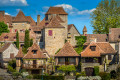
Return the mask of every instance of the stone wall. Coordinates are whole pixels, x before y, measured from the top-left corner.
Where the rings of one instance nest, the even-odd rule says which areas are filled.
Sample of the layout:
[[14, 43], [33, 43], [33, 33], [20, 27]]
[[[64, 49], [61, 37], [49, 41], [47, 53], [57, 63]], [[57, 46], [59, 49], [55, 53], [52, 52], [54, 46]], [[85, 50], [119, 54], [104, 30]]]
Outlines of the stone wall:
[[[45, 28], [44, 33], [44, 41], [45, 49], [49, 54], [50, 56], [54, 56], [57, 51], [61, 48], [62, 48], [65, 42], [65, 36], [64, 38], [65, 32], [65, 28]], [[48, 33], [49, 30], [52, 30], [52, 36], [49, 36]]]

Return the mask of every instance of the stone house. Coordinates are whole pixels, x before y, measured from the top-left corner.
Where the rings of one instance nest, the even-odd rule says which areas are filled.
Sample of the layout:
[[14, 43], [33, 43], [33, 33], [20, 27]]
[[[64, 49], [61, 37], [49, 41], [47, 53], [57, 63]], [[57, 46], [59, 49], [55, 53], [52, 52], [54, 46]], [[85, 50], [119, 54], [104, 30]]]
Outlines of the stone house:
[[62, 49], [55, 55], [55, 66], [68, 65], [78, 65], [79, 63], [79, 61], [80, 55], [77, 53], [69, 42], [66, 42]]
[[26, 53], [23, 58], [23, 62], [22, 66], [23, 64], [22, 68], [27, 70], [29, 73], [34, 74], [42, 74], [43, 72], [47, 72], [47, 58], [48, 60], [47, 54], [44, 54], [41, 50], [39, 46], [38, 46], [35, 42], [28, 50], [27, 55]]
[[5, 43], [3, 47], [0, 48], [0, 67], [7, 68], [8, 63], [10, 60], [15, 59], [16, 54], [17, 56], [18, 50], [13, 43]]
[[74, 24], [70, 24], [69, 26], [68, 24], [68, 32], [67, 39], [70, 43], [71, 45], [75, 47], [77, 42], [75, 39], [76, 36], [80, 36], [80, 34], [78, 30], [77, 29]]
[[107, 65], [112, 64], [116, 63], [115, 62], [114, 58], [116, 54], [116, 52], [111, 45], [107, 42], [91, 42], [83, 51], [82, 53], [81, 51], [81, 61], [82, 65], [81, 66], [81, 70], [86, 72], [86, 75], [90, 76], [93, 75], [94, 70], [94, 66], [99, 66], [100, 72], [102, 72], [106, 71], [107, 67]]

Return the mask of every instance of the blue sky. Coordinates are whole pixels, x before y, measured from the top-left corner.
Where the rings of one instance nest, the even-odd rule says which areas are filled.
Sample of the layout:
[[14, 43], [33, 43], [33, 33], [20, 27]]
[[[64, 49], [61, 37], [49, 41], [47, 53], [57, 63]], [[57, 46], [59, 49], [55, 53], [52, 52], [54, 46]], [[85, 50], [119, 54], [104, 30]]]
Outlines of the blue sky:
[[31, 16], [36, 22], [37, 18], [37, 15], [40, 14], [41, 16], [41, 21], [44, 17], [44, 15], [46, 11], [47, 11], [50, 6], [62, 6], [69, 15], [68, 16], [68, 24], [74, 24], [82, 35], [82, 30], [85, 24], [88, 30], [88, 34], [92, 34], [93, 27], [92, 29], [91, 25], [90, 12], [91, 14], [93, 10], [94, 11], [98, 4], [101, 0], [0, 0], [0, 10], [5, 10], [6, 14], [14, 16], [16, 16], [19, 10], [21, 9], [24, 13], [27, 16]]

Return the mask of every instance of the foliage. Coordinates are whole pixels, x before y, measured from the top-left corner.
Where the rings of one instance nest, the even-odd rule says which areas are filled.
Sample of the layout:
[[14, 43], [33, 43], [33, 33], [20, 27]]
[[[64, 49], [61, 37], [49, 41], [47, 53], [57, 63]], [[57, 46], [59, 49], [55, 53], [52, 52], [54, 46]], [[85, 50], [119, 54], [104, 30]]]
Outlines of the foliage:
[[101, 72], [100, 74], [99, 72], [99, 76], [103, 79], [101, 80], [110, 80], [111, 78], [110, 73]]
[[29, 34], [29, 30], [25, 30], [25, 34], [24, 45], [23, 52], [26, 53], [27, 53], [27, 50], [30, 46], [30, 41]]
[[115, 71], [114, 70], [110, 72], [111, 76], [112, 79], [116, 79], [117, 77], [117, 75]]
[[21, 73], [26, 72], [26, 69], [21, 69], [20, 71]]
[[13, 72], [17, 71], [14, 69], [12, 69], [14, 68], [8, 65], [8, 71]]
[[33, 44], [33, 39], [30, 39], [30, 48]]
[[34, 76], [33, 74], [33, 79], [42, 79], [43, 76], [43, 80], [64, 80], [64, 76], [48, 76], [36, 74]]
[[94, 66], [94, 76], [98, 76], [99, 74], [99, 66]]
[[8, 33], [9, 32], [8, 27], [4, 22], [0, 22], [0, 35], [3, 33]]
[[8, 62], [8, 65], [12, 67], [14, 70], [16, 67], [16, 60], [12, 60]]
[[0, 77], [0, 80], [4, 80], [3, 77]]
[[65, 40], [65, 44], [67, 42], [66, 38]]
[[120, 2], [120, 1], [116, 0], [102, 0], [98, 5], [96, 9], [96, 11], [95, 9], [91, 15], [92, 21], [91, 21], [93, 29], [94, 27], [93, 33], [96, 34], [103, 34], [107, 33], [105, 34], [109, 33], [109, 28], [119, 28], [120, 26], [120, 4], [119, 6]]
[[61, 48], [58, 50], [57, 51], [55, 54], [57, 54], [61, 49]]
[[26, 76], [27, 79], [32, 79], [34, 77], [31, 75]]
[[16, 46], [19, 50], [19, 34], [17, 30], [16, 37]]
[[83, 45], [86, 41], [86, 36], [75, 36], [75, 38], [77, 41], [77, 48], [75, 48], [76, 51], [79, 55], [81, 51], [82, 53], [83, 49]]
[[76, 76], [77, 77], [82, 76], [86, 76], [85, 72], [78, 73], [77, 71]]
[[20, 74], [22, 73], [17, 72], [13, 72], [12, 75], [17, 77], [22, 75]]
[[66, 76], [69, 72], [76, 71], [76, 69], [74, 65], [63, 65], [57, 68], [58, 72], [59, 71], [65, 72]]

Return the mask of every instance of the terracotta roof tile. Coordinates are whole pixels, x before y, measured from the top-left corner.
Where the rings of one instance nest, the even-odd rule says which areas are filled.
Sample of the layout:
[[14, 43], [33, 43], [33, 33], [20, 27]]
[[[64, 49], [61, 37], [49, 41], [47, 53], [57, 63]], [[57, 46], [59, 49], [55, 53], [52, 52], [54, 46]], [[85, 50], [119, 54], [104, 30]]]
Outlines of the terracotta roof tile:
[[70, 30], [73, 25], [74, 24], [69, 24], [68, 27], [68, 32]]
[[83, 32], [87, 32], [87, 30], [86, 26], [84, 26], [83, 31]]
[[76, 57], [80, 56], [74, 49], [70, 43], [68, 42], [66, 42], [62, 49], [54, 56], [57, 57]]
[[[35, 43], [29, 48], [29, 49], [27, 53], [23, 58], [24, 59], [36, 59], [37, 58], [38, 59], [43, 58], [47, 58], [41, 50], [39, 46]], [[37, 50], [36, 54], [33, 54], [33, 50]]]
[[22, 53], [22, 48], [20, 47], [18, 54], [14, 57], [19, 58], [23, 58], [24, 56], [23, 51]]
[[[81, 57], [100, 57], [101, 55], [110, 54], [115, 54], [116, 52], [111, 45], [107, 42], [91, 42], [83, 52], [81, 52]], [[96, 50], [95, 51], [91, 51], [90, 46], [96, 46]]]
[[31, 16], [26, 16], [26, 17], [28, 21], [28, 23], [29, 21], [31, 26], [36, 26], [36, 22], [33, 20]]
[[12, 43], [5, 43], [3, 47], [0, 48], [0, 52], [4, 52]]
[[46, 14], [60, 14], [69, 15], [64, 11], [63, 7], [50, 7]]
[[45, 25], [45, 18], [36, 26], [43, 28]]

